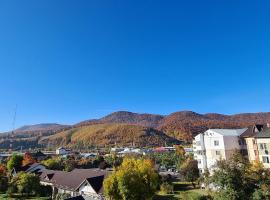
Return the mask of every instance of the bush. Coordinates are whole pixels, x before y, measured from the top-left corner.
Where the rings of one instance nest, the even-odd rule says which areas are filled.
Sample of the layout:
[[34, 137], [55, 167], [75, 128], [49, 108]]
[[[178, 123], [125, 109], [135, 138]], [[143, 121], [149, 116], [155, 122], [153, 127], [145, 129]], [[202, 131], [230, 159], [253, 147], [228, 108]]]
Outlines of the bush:
[[4, 176], [0, 176], [0, 192], [6, 192], [8, 188], [8, 178]]
[[16, 181], [17, 187], [19, 192], [23, 194], [24, 193], [28, 195], [31, 194], [39, 195], [40, 190], [40, 186], [39, 177], [33, 174], [29, 174], [22, 172], [21, 171], [18, 175], [18, 180]]
[[172, 176], [169, 174], [165, 174], [167, 175], [160, 175], [160, 179], [162, 183], [167, 182], [172, 182], [173, 180]]
[[64, 168], [62, 160], [59, 158], [50, 158], [46, 160], [41, 163], [46, 166], [47, 169], [54, 170], [63, 170]]
[[40, 193], [39, 191], [40, 196], [44, 197], [48, 197], [51, 196], [52, 192], [52, 187], [50, 186], [42, 186], [41, 184], [40, 189]]
[[9, 197], [13, 197], [12, 196], [15, 192], [16, 194], [18, 190], [17, 189], [17, 188], [15, 184], [12, 184], [8, 187], [7, 194]]
[[72, 196], [69, 194], [62, 194], [58, 193], [55, 198], [55, 200], [63, 200], [67, 198], [70, 198]]
[[169, 194], [173, 193], [173, 185], [166, 182], [164, 183], [162, 183], [160, 187], [160, 192], [163, 194]]
[[106, 162], [104, 161], [103, 161], [99, 164], [99, 168], [102, 169], [106, 169], [108, 166]]

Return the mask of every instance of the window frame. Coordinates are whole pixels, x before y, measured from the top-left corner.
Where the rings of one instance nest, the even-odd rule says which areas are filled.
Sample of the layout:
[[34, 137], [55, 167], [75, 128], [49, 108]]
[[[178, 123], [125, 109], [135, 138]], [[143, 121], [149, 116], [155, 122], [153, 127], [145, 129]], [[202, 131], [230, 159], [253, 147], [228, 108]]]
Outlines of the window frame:
[[[214, 146], [219, 146], [219, 140], [214, 140]], [[217, 143], [216, 144], [216, 142], [217, 142]]]
[[[269, 157], [267, 156], [262, 156], [262, 160], [264, 164], [265, 163], [269, 164]], [[265, 161], [266, 158], [266, 163]]]

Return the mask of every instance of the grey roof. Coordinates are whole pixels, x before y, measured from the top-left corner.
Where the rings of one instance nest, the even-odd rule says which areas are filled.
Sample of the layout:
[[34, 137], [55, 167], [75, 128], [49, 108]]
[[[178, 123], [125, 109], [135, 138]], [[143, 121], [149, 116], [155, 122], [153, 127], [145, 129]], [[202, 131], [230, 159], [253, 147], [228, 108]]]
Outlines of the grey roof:
[[[42, 165], [40, 166], [45, 166], [39, 163], [32, 163], [34, 164], [30, 164], [23, 166], [21, 166], [17, 168], [13, 168], [13, 170], [12, 171], [17, 173], [21, 171], [26, 172], [26, 173], [30, 171], [36, 167]], [[36, 171], [38, 172], [41, 170]]]
[[260, 132], [256, 135], [255, 134], [255, 138], [270, 138], [270, 128], [265, 128], [264, 130]]
[[264, 130], [266, 127], [267, 129], [267, 125], [259, 124], [255, 124], [255, 125], [248, 127], [248, 129], [240, 135], [242, 136], [240, 137], [246, 138], [250, 137], [254, 137], [256, 135], [260, 132]]
[[60, 171], [52, 170], [44, 170], [40, 176], [41, 181], [45, 182], [52, 183], [57, 187], [73, 191], [76, 191], [81, 184], [86, 180], [90, 183], [97, 193], [101, 193], [99, 192], [102, 191], [102, 184], [100, 184], [100, 180], [102, 177], [102, 183], [108, 172], [109, 171], [97, 169], [74, 169], [73, 171], [69, 172]]
[[244, 129], [208, 129], [211, 131], [215, 132], [224, 136], [240, 136], [241, 134], [247, 130], [247, 128], [242, 128]]

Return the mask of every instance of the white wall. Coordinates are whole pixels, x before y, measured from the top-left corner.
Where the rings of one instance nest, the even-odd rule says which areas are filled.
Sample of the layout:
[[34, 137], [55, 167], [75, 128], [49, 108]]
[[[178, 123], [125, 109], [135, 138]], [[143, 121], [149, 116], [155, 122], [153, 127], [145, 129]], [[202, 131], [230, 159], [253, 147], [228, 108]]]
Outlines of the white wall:
[[88, 184], [89, 185], [84, 185], [79, 188], [79, 192], [82, 194], [96, 194], [96, 192], [92, 187], [92, 186]]
[[[215, 132], [213, 130], [209, 129], [203, 134], [198, 134], [195, 138], [193, 142], [194, 152], [194, 157], [196, 160], [200, 160], [201, 163], [198, 163], [198, 167], [202, 173], [204, 172], [205, 168], [207, 168], [211, 171], [218, 160], [225, 159], [226, 159], [232, 154], [233, 150], [242, 148], [243, 147], [239, 145], [238, 139], [239, 141], [238, 136], [225, 136]], [[218, 141], [218, 145], [215, 145], [215, 141]], [[198, 141], [202, 145], [198, 146]], [[201, 153], [204, 152], [204, 154]]]

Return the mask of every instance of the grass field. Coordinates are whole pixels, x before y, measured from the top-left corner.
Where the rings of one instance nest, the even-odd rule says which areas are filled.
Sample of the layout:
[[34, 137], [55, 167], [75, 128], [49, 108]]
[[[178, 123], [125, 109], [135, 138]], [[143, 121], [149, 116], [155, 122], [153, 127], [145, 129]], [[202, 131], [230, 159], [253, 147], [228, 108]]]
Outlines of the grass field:
[[174, 193], [172, 194], [163, 195], [161, 194], [157, 194], [154, 199], [155, 200], [196, 200], [200, 198], [202, 196], [207, 195], [206, 191], [201, 189], [195, 189], [193, 188], [191, 183], [185, 182], [175, 182], [173, 183], [174, 187]]

